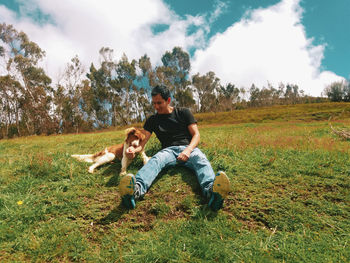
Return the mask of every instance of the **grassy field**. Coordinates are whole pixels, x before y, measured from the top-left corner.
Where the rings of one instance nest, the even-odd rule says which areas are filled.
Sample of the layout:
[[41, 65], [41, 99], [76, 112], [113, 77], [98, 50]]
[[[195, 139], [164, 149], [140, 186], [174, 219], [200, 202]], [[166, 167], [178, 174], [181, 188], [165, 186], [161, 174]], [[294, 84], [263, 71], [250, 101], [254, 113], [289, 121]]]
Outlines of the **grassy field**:
[[[74, 153], [90, 153], [98, 151], [108, 145], [121, 142], [124, 136], [122, 130], [77, 135], [37, 136], [0, 141], [0, 262], [350, 262], [350, 142], [343, 140], [332, 134], [327, 120], [332, 116], [332, 125], [336, 127], [350, 127], [348, 104], [324, 104], [323, 107], [299, 105], [293, 108], [277, 107], [195, 116], [200, 120], [201, 148], [213, 165], [214, 170], [225, 170], [232, 181], [232, 191], [226, 200], [224, 208], [217, 213], [210, 211], [200, 193], [200, 189], [194, 175], [184, 168], [173, 168], [163, 172], [143, 200], [137, 203], [136, 209], [128, 211], [121, 206], [117, 187], [120, 179], [118, 175], [121, 167], [119, 161], [100, 167], [94, 175], [87, 172], [88, 164], [77, 162], [69, 156]], [[153, 155], [161, 147], [153, 136], [146, 148], [147, 155]], [[129, 172], [136, 173], [143, 163], [138, 157], [129, 168]]]

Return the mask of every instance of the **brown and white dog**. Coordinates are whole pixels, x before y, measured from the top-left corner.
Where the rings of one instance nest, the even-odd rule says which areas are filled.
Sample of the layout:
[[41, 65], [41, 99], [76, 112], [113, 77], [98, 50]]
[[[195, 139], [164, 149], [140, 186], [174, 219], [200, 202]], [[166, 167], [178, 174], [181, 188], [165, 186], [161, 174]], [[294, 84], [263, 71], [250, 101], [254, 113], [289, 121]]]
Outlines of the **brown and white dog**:
[[[105, 148], [105, 150], [94, 154], [76, 155], [71, 155], [72, 157], [78, 159], [76, 160], [83, 161], [93, 163], [95, 163], [88, 168], [89, 173], [93, 173], [96, 168], [106, 163], [113, 161], [116, 157], [121, 160], [121, 170], [120, 175], [126, 175], [126, 170], [128, 166], [133, 160], [127, 158], [126, 152], [129, 147], [133, 147], [135, 148], [140, 145], [141, 141], [145, 139], [145, 136], [140, 129], [132, 127], [125, 130], [126, 136], [125, 142]], [[143, 150], [140, 152], [144, 165], [148, 162], [149, 158], [148, 158]]]

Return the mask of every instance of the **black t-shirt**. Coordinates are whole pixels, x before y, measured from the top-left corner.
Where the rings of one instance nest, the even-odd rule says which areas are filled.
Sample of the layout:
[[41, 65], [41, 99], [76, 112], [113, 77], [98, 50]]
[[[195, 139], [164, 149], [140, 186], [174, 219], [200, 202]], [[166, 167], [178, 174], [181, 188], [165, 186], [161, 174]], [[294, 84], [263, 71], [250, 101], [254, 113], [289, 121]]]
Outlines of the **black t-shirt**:
[[151, 133], [154, 132], [161, 143], [163, 148], [174, 146], [187, 145], [191, 142], [192, 136], [188, 130], [188, 126], [197, 122], [192, 114], [189, 109], [185, 108], [174, 108], [171, 114], [159, 114], [157, 113], [149, 117], [146, 121], [143, 128]]

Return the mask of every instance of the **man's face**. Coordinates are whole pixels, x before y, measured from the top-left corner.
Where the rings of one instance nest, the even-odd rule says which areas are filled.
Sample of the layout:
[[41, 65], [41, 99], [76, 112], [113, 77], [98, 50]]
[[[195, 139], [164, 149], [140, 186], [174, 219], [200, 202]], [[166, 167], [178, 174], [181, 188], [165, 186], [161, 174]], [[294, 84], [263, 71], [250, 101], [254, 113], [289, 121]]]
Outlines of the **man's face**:
[[170, 98], [168, 98], [168, 100], [163, 99], [160, 94], [156, 94], [158, 95], [152, 96], [152, 102], [153, 106], [159, 115], [160, 114], [166, 114], [170, 113], [167, 111], [169, 111], [168, 107], [170, 103]]

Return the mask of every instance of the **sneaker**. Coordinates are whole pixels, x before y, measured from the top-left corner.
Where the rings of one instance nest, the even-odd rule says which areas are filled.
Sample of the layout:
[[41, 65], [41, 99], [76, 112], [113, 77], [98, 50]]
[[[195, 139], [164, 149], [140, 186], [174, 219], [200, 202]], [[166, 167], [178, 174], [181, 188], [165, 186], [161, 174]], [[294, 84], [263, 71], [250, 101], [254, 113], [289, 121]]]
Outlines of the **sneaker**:
[[213, 211], [217, 211], [223, 207], [223, 202], [230, 190], [230, 183], [229, 179], [225, 173], [225, 172], [221, 171], [216, 174], [212, 189], [212, 194], [210, 199], [208, 205]]
[[135, 189], [136, 180], [133, 174], [127, 174], [120, 180], [119, 187], [119, 191], [122, 198], [122, 203], [126, 208], [130, 209], [134, 209], [136, 205], [135, 203], [135, 199], [134, 195]]

